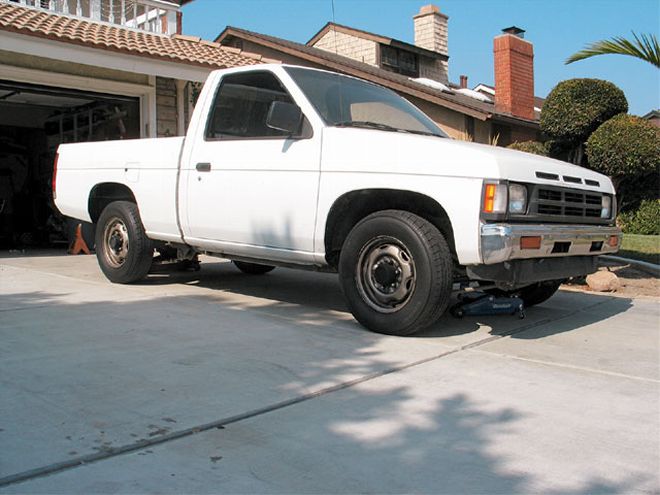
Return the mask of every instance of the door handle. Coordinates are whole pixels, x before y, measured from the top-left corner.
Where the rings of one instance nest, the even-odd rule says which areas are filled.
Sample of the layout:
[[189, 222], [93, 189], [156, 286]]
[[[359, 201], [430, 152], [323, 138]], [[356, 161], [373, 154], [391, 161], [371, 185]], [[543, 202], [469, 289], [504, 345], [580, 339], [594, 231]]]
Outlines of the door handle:
[[196, 170], [199, 172], [210, 172], [211, 170], [211, 163], [197, 163], [196, 166]]

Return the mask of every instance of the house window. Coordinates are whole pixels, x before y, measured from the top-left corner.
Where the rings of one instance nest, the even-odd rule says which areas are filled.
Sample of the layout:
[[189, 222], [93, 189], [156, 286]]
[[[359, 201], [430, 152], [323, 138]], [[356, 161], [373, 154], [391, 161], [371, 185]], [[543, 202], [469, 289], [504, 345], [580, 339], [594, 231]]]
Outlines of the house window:
[[381, 55], [381, 68], [394, 72], [413, 77], [419, 77], [419, 67], [417, 54], [396, 48], [386, 45], [381, 45], [380, 49]]
[[466, 114], [465, 119], [465, 132], [467, 136], [468, 136], [470, 141], [474, 141], [475, 135], [475, 122], [474, 117], [468, 116]]
[[250, 72], [229, 75], [224, 77], [216, 96], [206, 134], [206, 139], [226, 139], [288, 137], [289, 133], [271, 128], [266, 125], [266, 120], [271, 104], [276, 101], [293, 103], [292, 99], [279, 81], [271, 72]]

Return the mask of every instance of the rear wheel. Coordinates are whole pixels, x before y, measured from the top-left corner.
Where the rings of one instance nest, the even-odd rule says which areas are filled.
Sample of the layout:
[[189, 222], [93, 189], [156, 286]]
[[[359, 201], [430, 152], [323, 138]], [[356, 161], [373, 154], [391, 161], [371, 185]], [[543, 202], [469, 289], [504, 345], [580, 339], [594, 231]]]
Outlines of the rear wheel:
[[145, 230], [140, 219], [136, 204], [125, 201], [117, 201], [111, 203], [104, 209], [99, 218], [96, 231], [96, 253], [98, 262], [102, 271], [109, 280], [115, 283], [127, 284], [143, 279], [147, 274], [152, 264], [154, 248], [153, 243], [146, 235]]
[[270, 272], [276, 268], [273, 266], [253, 263], [238, 261], [232, 261], [238, 269], [244, 273], [254, 275], [261, 275]]
[[339, 272], [341, 285], [351, 312], [361, 324], [372, 331], [394, 335], [409, 335], [435, 322], [445, 310], [449, 302], [452, 283], [452, 264], [450, 250], [443, 236], [431, 223], [412, 213], [396, 210], [386, 210], [369, 215], [358, 223], [347, 236], [340, 255]]

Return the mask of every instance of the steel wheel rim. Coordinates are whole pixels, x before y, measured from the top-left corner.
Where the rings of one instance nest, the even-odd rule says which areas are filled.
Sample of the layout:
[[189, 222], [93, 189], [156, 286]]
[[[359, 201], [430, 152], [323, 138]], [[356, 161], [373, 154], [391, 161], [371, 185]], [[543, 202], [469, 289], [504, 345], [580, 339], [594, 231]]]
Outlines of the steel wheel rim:
[[104, 256], [107, 263], [114, 268], [120, 268], [124, 263], [129, 251], [129, 237], [127, 228], [122, 219], [115, 217], [106, 223], [103, 235], [104, 251]]
[[392, 237], [381, 236], [373, 239], [362, 248], [359, 256], [355, 274], [358, 290], [363, 300], [373, 309], [381, 313], [393, 313], [402, 309], [410, 300], [416, 285], [416, 272], [413, 258], [406, 246], [400, 241]]

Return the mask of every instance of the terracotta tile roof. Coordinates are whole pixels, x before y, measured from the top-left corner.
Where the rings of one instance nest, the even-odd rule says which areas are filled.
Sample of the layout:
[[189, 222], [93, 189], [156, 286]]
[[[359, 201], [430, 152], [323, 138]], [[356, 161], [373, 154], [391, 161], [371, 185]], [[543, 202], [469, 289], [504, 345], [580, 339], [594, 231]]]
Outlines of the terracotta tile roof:
[[[82, 45], [88, 47], [192, 65], [203, 66], [215, 69], [248, 65], [259, 63], [262, 59], [260, 55], [246, 53], [197, 38], [177, 35], [170, 36], [147, 32], [58, 14], [38, 9], [0, 2], [0, 30], [55, 40], [62, 42]], [[272, 60], [263, 59], [264, 62], [275, 62]]]

